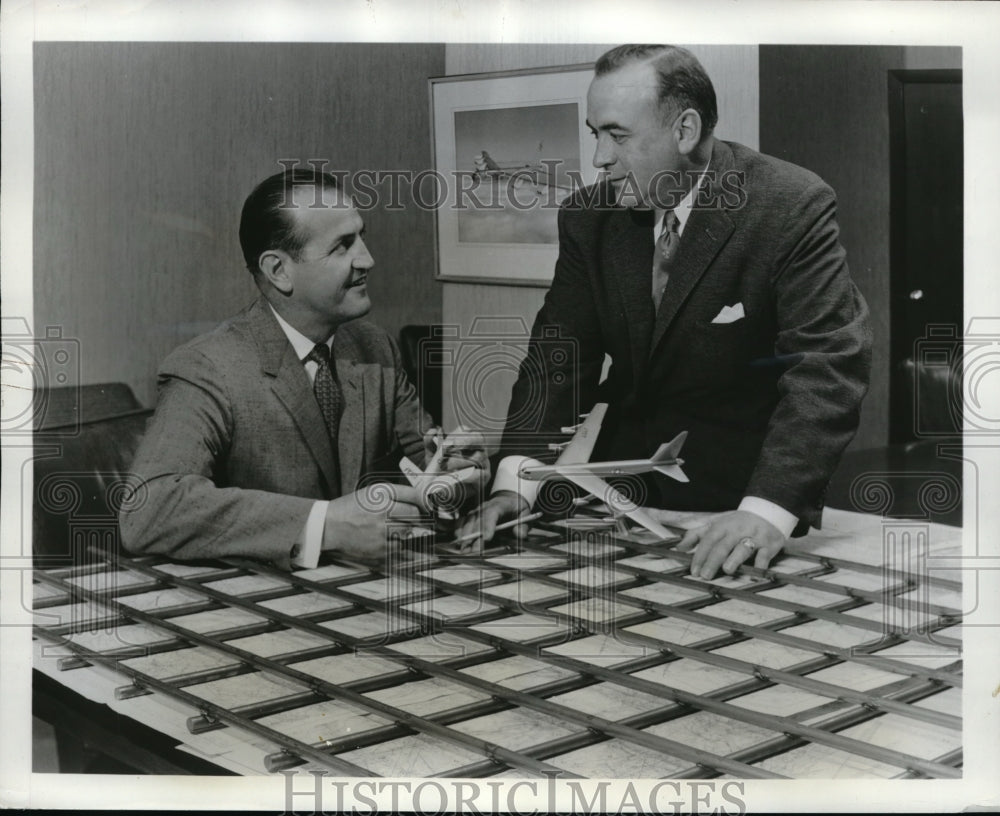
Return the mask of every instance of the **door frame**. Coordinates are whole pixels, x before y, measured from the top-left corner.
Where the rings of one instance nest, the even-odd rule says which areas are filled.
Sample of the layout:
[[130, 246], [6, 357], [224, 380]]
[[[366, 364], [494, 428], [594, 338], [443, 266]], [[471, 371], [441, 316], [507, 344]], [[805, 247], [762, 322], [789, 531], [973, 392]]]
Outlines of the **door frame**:
[[[890, 171], [889, 220], [889, 330], [889, 443], [905, 443], [919, 438], [914, 424], [912, 407], [900, 363], [912, 353], [911, 339], [907, 336], [905, 320], [896, 319], [904, 305], [898, 294], [903, 284], [906, 247], [906, 151], [904, 86], [921, 83], [962, 83], [962, 69], [897, 69], [888, 71], [889, 167]], [[941, 352], [955, 352], [960, 345], [963, 328], [928, 326], [928, 343]], [[952, 390], [952, 396], [961, 399], [961, 387]]]

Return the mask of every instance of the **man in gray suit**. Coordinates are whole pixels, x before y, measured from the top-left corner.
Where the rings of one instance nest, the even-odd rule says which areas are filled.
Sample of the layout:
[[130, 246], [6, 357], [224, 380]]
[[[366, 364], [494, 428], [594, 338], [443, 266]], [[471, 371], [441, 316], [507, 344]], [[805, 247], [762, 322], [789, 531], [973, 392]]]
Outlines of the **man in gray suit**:
[[[655, 474], [647, 478], [645, 504], [674, 510], [716, 511], [702, 526], [688, 532], [680, 547], [693, 549], [691, 573], [707, 579], [747, 561], [765, 568], [793, 531], [819, 525], [824, 491], [843, 451], [856, 430], [869, 375], [871, 338], [867, 306], [850, 278], [839, 236], [834, 192], [812, 172], [713, 136], [717, 117], [714, 88], [699, 61], [685, 49], [660, 45], [625, 45], [599, 58], [587, 98], [587, 122], [596, 140], [593, 163], [604, 172], [600, 183], [571, 197], [559, 213], [560, 250], [552, 285], [535, 322], [529, 356], [513, 389], [503, 448], [513, 454], [540, 451], [596, 401], [610, 405], [592, 460], [642, 458], [683, 430], [690, 432], [683, 452], [689, 484]], [[506, 477], [500, 466], [497, 481], [504, 488], [519, 488], [522, 496], [501, 490], [461, 532], [480, 526], [487, 539], [498, 520], [523, 510], [527, 484]], [[545, 337], [572, 338], [578, 351], [574, 359], [549, 357]], [[598, 384], [605, 353], [613, 359], [607, 380]]]
[[[240, 247], [262, 296], [237, 316], [174, 351], [160, 367], [158, 406], [135, 458], [138, 488], [119, 516], [124, 546], [134, 552], [159, 553], [179, 558], [204, 558], [240, 555], [269, 560], [283, 566], [315, 567], [321, 550], [334, 550], [351, 557], [376, 561], [385, 555], [389, 520], [418, 517], [424, 500], [414, 488], [370, 479], [406, 455], [422, 465], [430, 422], [402, 369], [398, 349], [382, 329], [361, 319], [371, 308], [366, 281], [374, 263], [365, 244], [363, 219], [331, 174], [297, 170], [275, 174], [258, 185], [245, 202], [240, 223]], [[448, 460], [448, 470], [470, 464], [456, 456]], [[486, 464], [483, 450], [470, 453], [476, 465]]]

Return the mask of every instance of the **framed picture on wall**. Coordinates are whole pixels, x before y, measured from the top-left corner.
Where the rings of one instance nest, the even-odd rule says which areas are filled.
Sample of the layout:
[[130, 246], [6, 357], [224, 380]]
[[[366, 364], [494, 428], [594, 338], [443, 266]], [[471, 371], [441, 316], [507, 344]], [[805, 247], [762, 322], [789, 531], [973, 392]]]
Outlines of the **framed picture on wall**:
[[[441, 77], [430, 79], [436, 188], [437, 275], [440, 280], [539, 286], [550, 285], [558, 252], [557, 215], [560, 204], [572, 192], [597, 180], [597, 172], [590, 163], [591, 139], [586, 124], [586, 92], [594, 71], [591, 64], [553, 68]], [[431, 199], [428, 190], [420, 191], [424, 200]]]

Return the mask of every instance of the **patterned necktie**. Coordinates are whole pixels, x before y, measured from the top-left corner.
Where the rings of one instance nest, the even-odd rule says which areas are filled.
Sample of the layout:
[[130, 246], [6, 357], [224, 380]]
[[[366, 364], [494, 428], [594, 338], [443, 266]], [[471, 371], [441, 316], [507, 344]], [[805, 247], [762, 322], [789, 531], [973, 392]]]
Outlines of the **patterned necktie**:
[[305, 359], [306, 362], [315, 362], [318, 366], [313, 384], [314, 393], [321, 410], [331, 440], [335, 451], [342, 408], [341, 394], [337, 383], [332, 373], [330, 362], [330, 351], [326, 343], [316, 345]]
[[676, 252], [680, 237], [678, 231], [678, 218], [672, 209], [664, 215], [662, 230], [656, 242], [652, 278], [652, 298], [656, 309], [658, 310], [669, 276], [669, 270]]

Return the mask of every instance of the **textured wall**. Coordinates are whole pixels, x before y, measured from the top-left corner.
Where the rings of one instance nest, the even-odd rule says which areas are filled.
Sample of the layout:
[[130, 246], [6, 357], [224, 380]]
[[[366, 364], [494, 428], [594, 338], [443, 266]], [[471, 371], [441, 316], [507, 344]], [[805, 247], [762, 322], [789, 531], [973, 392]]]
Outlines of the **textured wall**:
[[[35, 149], [34, 276], [35, 326], [61, 325], [64, 335], [81, 340], [82, 383], [125, 380], [145, 405], [155, 401], [155, 368], [172, 348], [238, 310], [257, 292], [243, 266], [236, 233], [241, 203], [257, 181], [279, 169], [277, 158], [326, 158], [337, 168], [425, 169], [431, 160], [426, 77], [444, 73], [444, 45], [197, 43], [40, 43], [35, 46]], [[432, 213], [409, 207], [392, 213], [376, 209], [365, 216], [376, 267], [369, 286], [376, 306], [371, 315], [394, 335], [403, 324], [441, 321], [440, 292], [434, 281]]]

